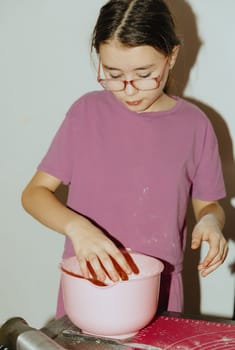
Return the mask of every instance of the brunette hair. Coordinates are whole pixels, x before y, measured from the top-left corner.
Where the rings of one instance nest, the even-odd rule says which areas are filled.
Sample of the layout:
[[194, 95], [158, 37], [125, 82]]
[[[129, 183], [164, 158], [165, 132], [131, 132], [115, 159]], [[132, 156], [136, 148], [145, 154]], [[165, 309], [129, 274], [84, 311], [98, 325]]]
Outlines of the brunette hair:
[[134, 47], [144, 45], [148, 45], [154, 47], [165, 55], [170, 55], [174, 47], [180, 44], [180, 41], [176, 34], [174, 21], [171, 13], [166, 3], [162, 0], [110, 0], [101, 8], [92, 36], [92, 45], [91, 49], [95, 48], [96, 52], [99, 53], [100, 44], [105, 43], [111, 39], [116, 39], [125, 46]]

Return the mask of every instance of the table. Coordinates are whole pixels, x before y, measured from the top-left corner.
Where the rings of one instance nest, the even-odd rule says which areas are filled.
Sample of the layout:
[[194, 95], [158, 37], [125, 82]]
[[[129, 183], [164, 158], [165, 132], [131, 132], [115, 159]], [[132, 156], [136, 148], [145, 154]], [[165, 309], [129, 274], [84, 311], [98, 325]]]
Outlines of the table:
[[[235, 349], [235, 321], [218, 318], [194, 316], [190, 316], [174, 313], [166, 313], [157, 316], [154, 320], [134, 337], [130, 340], [142, 344], [146, 344], [159, 347], [165, 350], [218, 350]], [[89, 341], [81, 339], [77, 341], [67, 338], [63, 335], [63, 330], [71, 330], [76, 331], [77, 329], [69, 320], [66, 316], [61, 319], [50, 323], [42, 331], [66, 349], [71, 350], [105, 350], [126, 348], [131, 349], [136, 348], [124, 347], [119, 345], [107, 344], [95, 340]]]

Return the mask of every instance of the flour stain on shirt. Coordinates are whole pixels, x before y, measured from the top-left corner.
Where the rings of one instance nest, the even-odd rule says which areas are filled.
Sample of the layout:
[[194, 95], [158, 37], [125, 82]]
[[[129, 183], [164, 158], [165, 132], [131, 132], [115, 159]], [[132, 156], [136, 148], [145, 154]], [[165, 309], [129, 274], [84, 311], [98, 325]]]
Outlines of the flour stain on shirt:
[[145, 242], [148, 244], [158, 243], [159, 240], [158, 239], [156, 232], [154, 232], [154, 233], [147, 238], [146, 238]]
[[158, 239], [154, 238], [150, 239], [147, 239], [146, 242], [148, 245], [152, 245], [154, 243], [158, 243]]
[[148, 186], [143, 189], [143, 194], [146, 195], [149, 191], [149, 187]]
[[139, 197], [139, 202], [142, 202], [145, 198], [144, 197], [148, 194], [149, 190], [149, 187], [147, 186], [145, 187], [144, 187]]

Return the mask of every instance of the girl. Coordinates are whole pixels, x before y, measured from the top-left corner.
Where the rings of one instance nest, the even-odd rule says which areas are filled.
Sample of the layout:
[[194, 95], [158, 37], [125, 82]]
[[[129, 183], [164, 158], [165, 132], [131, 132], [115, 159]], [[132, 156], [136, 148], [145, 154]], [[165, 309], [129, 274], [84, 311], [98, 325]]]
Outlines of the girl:
[[[217, 200], [225, 196], [225, 192], [216, 138], [211, 125], [206, 116], [197, 107], [178, 97], [167, 95], [166, 90], [169, 75], [176, 61], [180, 45], [171, 14], [163, 0], [112, 0], [102, 7], [93, 33], [92, 44], [98, 54], [99, 62], [97, 78], [104, 90], [87, 93], [76, 101], [70, 108], [47, 153], [39, 165], [37, 171], [23, 193], [22, 202], [25, 209], [43, 224], [66, 236], [63, 258], [76, 254], [84, 276], [88, 278], [90, 265], [98, 279], [105, 280], [106, 273], [116, 282], [120, 277], [115, 267], [116, 262], [127, 275], [132, 272], [120, 248], [124, 247], [160, 258], [165, 264], [161, 285], [160, 309], [181, 312], [183, 305], [183, 296], [181, 275], [186, 235], [186, 215], [189, 198], [191, 197], [197, 223], [192, 234], [192, 249], [199, 248], [203, 240], [209, 243], [208, 253], [198, 267], [203, 277], [213, 271], [224, 261], [228, 250], [226, 241], [221, 231], [224, 225], [224, 212]], [[69, 185], [69, 191], [67, 207], [57, 200], [54, 193], [61, 183]], [[60, 293], [58, 302], [57, 317], [64, 315], [63, 302]]]

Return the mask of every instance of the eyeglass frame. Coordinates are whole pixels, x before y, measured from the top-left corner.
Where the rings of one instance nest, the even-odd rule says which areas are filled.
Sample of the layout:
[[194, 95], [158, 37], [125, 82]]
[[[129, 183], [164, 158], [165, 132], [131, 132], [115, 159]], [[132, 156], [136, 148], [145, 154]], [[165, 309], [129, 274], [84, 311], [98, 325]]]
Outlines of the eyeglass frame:
[[[160, 73], [157, 77], [147, 78], [143, 78], [128, 80], [121, 80], [115, 79], [101, 78], [100, 76], [101, 66], [101, 62], [100, 58], [99, 61], [97, 73], [97, 82], [105, 89], [116, 92], [124, 91], [129, 83], [130, 85], [139, 91], [149, 91], [154, 90], [159, 88], [164, 75], [165, 71], [168, 61], [169, 57], [167, 56], [163, 65], [162, 69]], [[140, 89], [135, 86], [135, 81], [139, 81], [140, 80], [155, 80], [157, 84], [158, 85], [154, 88], [150, 89]], [[123, 88], [119, 90], [120, 89], [116, 90], [107, 89], [102, 83], [102, 82], [111, 81], [118, 81], [123, 83]]]

